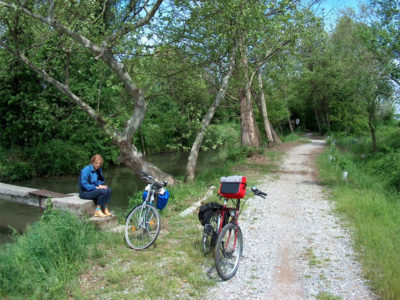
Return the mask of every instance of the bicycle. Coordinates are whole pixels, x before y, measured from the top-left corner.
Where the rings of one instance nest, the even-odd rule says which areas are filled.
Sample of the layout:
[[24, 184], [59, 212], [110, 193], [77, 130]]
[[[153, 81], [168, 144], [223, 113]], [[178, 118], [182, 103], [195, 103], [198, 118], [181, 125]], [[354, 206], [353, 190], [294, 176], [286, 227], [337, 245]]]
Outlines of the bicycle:
[[[166, 204], [169, 195], [167, 190], [165, 188], [168, 184], [167, 180], [160, 183], [154, 180], [152, 176], [141, 171], [142, 177], [148, 184], [143, 195], [143, 203], [136, 206], [130, 211], [126, 219], [124, 234], [125, 232], [125, 239], [129, 247], [136, 250], [142, 250], [147, 248], [153, 244], [157, 238], [160, 231], [160, 217], [156, 208], [162, 209]], [[163, 198], [163, 203], [159, 207], [160, 194], [168, 195]]]
[[[245, 201], [241, 204], [241, 200], [244, 196], [244, 194], [234, 196], [238, 198], [224, 197], [224, 194], [219, 192], [219, 197], [224, 199], [224, 204], [214, 203], [210, 206], [211, 213], [207, 218], [207, 223], [204, 224], [202, 247], [205, 254], [209, 254], [213, 248], [214, 250], [214, 259], [217, 272], [223, 280], [228, 280], [232, 278], [238, 270], [239, 264], [243, 251], [243, 239], [241, 230], [239, 224], [238, 219], [241, 207], [244, 205]], [[252, 186], [251, 190], [255, 195], [264, 198], [268, 195], [267, 194]], [[227, 207], [227, 203], [229, 199], [236, 202], [234, 207]]]

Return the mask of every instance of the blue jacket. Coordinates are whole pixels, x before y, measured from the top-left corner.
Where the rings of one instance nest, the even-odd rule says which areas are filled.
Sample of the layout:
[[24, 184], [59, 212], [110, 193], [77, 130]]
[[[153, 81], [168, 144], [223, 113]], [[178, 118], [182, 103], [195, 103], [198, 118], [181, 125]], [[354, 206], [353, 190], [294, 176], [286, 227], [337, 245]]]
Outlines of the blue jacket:
[[90, 164], [82, 169], [80, 173], [79, 182], [79, 191], [80, 193], [84, 191], [90, 191], [96, 189], [97, 186], [102, 185], [105, 181], [101, 168], [96, 171], [94, 167]]

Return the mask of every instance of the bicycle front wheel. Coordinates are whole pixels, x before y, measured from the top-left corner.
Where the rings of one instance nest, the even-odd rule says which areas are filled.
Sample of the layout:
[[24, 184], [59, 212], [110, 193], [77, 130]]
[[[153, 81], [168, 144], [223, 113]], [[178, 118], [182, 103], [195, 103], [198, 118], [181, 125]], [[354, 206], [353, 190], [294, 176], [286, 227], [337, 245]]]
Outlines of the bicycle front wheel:
[[217, 232], [218, 228], [218, 220], [219, 216], [215, 211], [210, 218], [210, 221], [204, 226], [202, 244], [203, 253], [206, 255], [210, 253], [214, 248], [216, 244], [218, 236]]
[[152, 206], [148, 204], [140, 205], [136, 207], [131, 211], [126, 220], [125, 229], [125, 239], [129, 247], [136, 250], [142, 250], [147, 248], [154, 243], [158, 236], [160, 229], [160, 218], [157, 209]]
[[215, 253], [214, 257], [217, 271], [220, 277], [224, 280], [228, 280], [233, 277], [238, 269], [243, 250], [243, 240], [241, 231], [240, 227], [232, 223], [228, 223], [228, 224], [224, 226], [220, 234], [219, 235], [215, 249]]

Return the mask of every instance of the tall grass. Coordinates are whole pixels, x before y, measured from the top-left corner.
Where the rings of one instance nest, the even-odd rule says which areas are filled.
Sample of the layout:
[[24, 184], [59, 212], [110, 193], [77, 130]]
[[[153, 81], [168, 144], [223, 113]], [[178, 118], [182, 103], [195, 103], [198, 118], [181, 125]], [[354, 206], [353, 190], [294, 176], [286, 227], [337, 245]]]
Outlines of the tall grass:
[[[351, 151], [341, 152], [336, 148], [332, 148], [319, 157], [318, 163], [323, 182], [332, 188], [331, 197], [335, 200], [337, 210], [345, 216], [353, 229], [356, 248], [359, 252], [363, 265], [366, 278], [369, 279], [375, 292], [383, 299], [400, 299], [400, 195], [391, 183], [390, 178], [383, 176], [377, 177], [375, 167], [382, 158], [382, 154], [374, 154], [366, 152], [369, 148], [368, 141], [361, 142], [354, 140], [346, 144], [341, 139], [342, 146]], [[345, 169], [348, 173], [348, 180], [343, 180], [342, 173]], [[360, 156], [361, 152], [367, 154]], [[392, 165], [398, 163], [394, 161]]]
[[0, 296], [9, 296], [21, 299], [53, 299], [63, 295], [66, 285], [74, 278], [84, 264], [82, 264], [89, 255], [88, 246], [96, 242], [98, 234], [91, 224], [81, 222], [77, 217], [67, 212], [59, 211], [48, 211], [43, 215], [42, 219], [28, 228], [26, 234], [15, 237], [15, 243], [3, 245], [0, 252]]

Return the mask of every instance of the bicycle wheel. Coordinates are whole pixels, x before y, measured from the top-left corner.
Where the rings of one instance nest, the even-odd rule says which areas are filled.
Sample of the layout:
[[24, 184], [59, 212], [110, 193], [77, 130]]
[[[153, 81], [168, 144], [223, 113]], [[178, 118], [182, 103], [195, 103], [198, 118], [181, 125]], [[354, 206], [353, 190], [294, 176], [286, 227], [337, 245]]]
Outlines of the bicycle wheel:
[[160, 229], [160, 219], [158, 211], [151, 205], [146, 204], [144, 205], [140, 205], [136, 207], [131, 211], [126, 220], [125, 229], [125, 239], [127, 243], [132, 249], [139, 250], [145, 249], [149, 247], [156, 239], [159, 233]]
[[224, 280], [228, 280], [234, 276], [238, 268], [240, 260], [242, 255], [243, 249], [243, 240], [241, 231], [240, 227], [232, 223], [228, 223], [228, 224], [224, 226], [220, 234], [219, 235], [215, 249], [215, 253], [214, 257], [217, 271], [220, 277]]
[[215, 212], [214, 212], [211, 217], [208, 224], [205, 224], [205, 226], [203, 232], [202, 246], [203, 252], [206, 255], [210, 253], [214, 248], [215, 247], [218, 236], [217, 232], [218, 228], [218, 220], [219, 216], [220, 215]]

